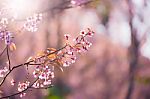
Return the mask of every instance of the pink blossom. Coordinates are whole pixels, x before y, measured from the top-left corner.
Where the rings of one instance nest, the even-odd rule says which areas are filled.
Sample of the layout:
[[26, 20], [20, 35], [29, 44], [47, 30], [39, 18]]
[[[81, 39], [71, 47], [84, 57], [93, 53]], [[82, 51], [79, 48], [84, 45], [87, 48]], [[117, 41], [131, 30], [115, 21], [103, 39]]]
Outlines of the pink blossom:
[[15, 82], [13, 78], [11, 81], [11, 85], [14, 86]]
[[81, 31], [80, 34], [81, 36], [85, 36], [86, 32], [85, 31]]
[[75, 6], [77, 6], [81, 5], [90, 1], [91, 0], [71, 0], [71, 4]]
[[25, 93], [21, 93], [20, 96], [21, 98], [25, 96], [27, 94]]
[[70, 35], [69, 34], [65, 34], [65, 36], [64, 34], [65, 40], [69, 40]]

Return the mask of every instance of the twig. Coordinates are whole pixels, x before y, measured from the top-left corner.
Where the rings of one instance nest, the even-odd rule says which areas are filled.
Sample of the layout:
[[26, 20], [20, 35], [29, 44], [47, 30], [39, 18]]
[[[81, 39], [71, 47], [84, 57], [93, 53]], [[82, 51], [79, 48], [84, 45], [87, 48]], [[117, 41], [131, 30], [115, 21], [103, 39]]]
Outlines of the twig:
[[8, 60], [9, 70], [11, 70], [11, 63], [9, 53], [9, 49], [8, 44], [6, 48], [7, 48], [7, 56]]
[[30, 63], [32, 61], [29, 62], [15, 66], [11, 69], [9, 71], [5, 76], [1, 82], [0, 85], [1, 87], [2, 85], [11, 72], [15, 69], [24, 65], [26, 65]]

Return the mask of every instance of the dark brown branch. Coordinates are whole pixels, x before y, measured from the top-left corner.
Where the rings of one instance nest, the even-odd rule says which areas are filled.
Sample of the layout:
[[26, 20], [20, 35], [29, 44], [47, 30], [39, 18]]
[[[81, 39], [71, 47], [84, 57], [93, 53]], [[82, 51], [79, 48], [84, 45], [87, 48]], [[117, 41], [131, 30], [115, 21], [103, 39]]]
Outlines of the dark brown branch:
[[7, 47], [7, 54], [8, 62], [9, 70], [11, 70], [11, 63], [9, 53], [9, 46], [7, 45], [6, 49]]
[[139, 57], [138, 53], [139, 47], [139, 42], [136, 36], [137, 36], [137, 30], [133, 27], [133, 23], [132, 25], [134, 15], [132, 2], [131, 0], [127, 0], [128, 7], [129, 11], [129, 24], [131, 32], [131, 44], [128, 52], [129, 58], [129, 80], [128, 84], [129, 83], [126, 96], [125, 99], [132, 99], [132, 94], [134, 90], [135, 84], [134, 85], [135, 75], [135, 71], [137, 67], [138, 63], [138, 55]]

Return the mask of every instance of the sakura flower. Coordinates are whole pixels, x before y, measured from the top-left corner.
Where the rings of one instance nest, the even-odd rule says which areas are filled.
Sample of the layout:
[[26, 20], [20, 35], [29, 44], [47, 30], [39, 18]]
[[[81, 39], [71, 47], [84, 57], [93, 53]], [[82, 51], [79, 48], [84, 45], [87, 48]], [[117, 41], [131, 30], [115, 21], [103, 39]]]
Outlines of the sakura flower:
[[88, 27], [88, 31], [87, 35], [91, 37], [94, 35], [94, 31], [93, 31], [89, 28]]
[[85, 36], [86, 32], [85, 31], [81, 31], [80, 34], [81, 36]]
[[71, 63], [67, 61], [65, 61], [63, 65], [65, 67], [71, 66], [70, 65]]
[[21, 93], [20, 96], [21, 98], [25, 96], [27, 94], [25, 93]]
[[65, 40], [69, 40], [69, 37], [72, 37], [68, 34], [66, 34], [64, 35], [65, 39]]

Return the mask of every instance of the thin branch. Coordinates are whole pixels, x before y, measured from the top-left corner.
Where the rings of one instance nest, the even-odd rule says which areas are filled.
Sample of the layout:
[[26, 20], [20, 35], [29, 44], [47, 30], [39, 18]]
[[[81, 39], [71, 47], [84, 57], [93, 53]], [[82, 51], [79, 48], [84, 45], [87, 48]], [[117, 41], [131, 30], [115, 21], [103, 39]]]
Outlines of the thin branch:
[[6, 48], [7, 48], [7, 56], [8, 60], [9, 70], [11, 70], [11, 63], [9, 53], [9, 49], [8, 44]]
[[5, 76], [2, 81], [1, 80], [0, 86], [2, 86], [4, 82], [11, 72], [15, 69], [24, 65], [26, 65], [30, 63], [31, 62], [29, 62], [15, 66], [11, 69], [9, 71]]
[[7, 48], [7, 45], [0, 54], [0, 58], [1, 57]]

